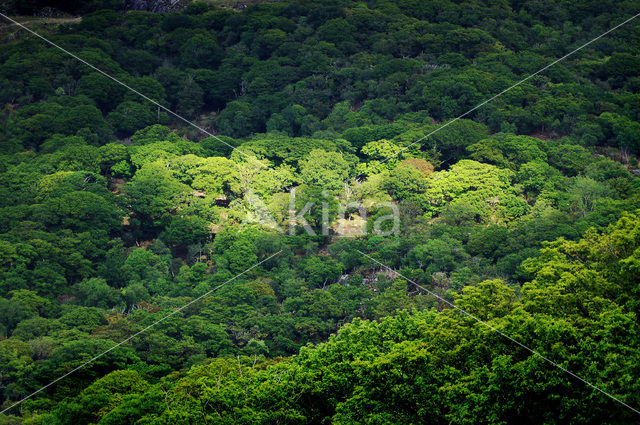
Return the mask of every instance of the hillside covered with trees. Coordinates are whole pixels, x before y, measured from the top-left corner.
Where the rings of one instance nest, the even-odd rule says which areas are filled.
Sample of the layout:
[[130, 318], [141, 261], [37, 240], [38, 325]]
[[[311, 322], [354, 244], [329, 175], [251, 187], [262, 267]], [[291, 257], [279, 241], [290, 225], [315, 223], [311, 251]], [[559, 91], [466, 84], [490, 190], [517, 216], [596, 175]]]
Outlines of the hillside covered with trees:
[[[173, 13], [124, 10], [120, 1], [58, 2], [59, 11], [82, 17], [25, 23], [54, 46], [0, 16], [0, 411], [0, 425], [95, 424], [621, 424], [640, 423], [640, 81], [640, 18], [629, 22], [529, 79], [520, 81], [640, 12], [639, 1], [362, 1], [350, 0], [253, 2], [243, 10], [197, 1]], [[8, 2], [1, 13], [32, 15], [50, 2]]]

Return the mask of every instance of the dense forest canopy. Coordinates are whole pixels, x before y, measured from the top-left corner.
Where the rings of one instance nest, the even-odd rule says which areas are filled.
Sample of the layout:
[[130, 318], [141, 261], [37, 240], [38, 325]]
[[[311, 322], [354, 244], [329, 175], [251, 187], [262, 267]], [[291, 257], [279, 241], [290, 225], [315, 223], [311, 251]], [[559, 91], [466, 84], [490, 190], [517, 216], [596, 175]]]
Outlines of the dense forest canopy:
[[[170, 13], [127, 9], [128, 1], [7, 1], [1, 10], [61, 48], [0, 17], [0, 400], [0, 424], [478, 424], [625, 424], [638, 422], [640, 405], [640, 32], [640, 19], [631, 21], [461, 118], [456, 118], [639, 12], [639, 1], [360, 1], [350, 0], [249, 2], [241, 9], [198, 0]], [[35, 17], [54, 5], [63, 18]], [[14, 404], [79, 366], [84, 366], [18, 404]], [[484, 323], [449, 307], [450, 302]], [[291, 225], [292, 209], [301, 221]]]

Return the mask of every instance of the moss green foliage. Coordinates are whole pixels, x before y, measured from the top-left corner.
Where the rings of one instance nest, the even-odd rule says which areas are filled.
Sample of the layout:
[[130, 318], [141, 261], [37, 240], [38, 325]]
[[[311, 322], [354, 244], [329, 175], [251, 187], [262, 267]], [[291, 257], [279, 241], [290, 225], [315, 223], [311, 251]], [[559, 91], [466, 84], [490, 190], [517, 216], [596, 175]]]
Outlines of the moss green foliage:
[[[0, 50], [0, 408], [5, 408], [280, 250], [280, 254], [46, 389], [0, 417], [2, 424], [433, 424], [634, 423], [633, 412], [362, 256], [360, 250], [636, 408], [640, 408], [640, 215], [640, 179], [636, 177], [640, 150], [640, 24], [633, 21], [420, 142], [412, 143], [637, 12], [633, 2], [337, 1], [258, 2], [240, 11], [198, 1], [175, 13], [122, 12], [122, 1], [57, 2], [60, 10], [83, 15], [80, 23], [49, 29], [51, 40], [217, 136], [210, 137], [61, 52], [19, 31]], [[399, 234], [381, 237], [370, 226], [352, 238], [334, 234], [336, 228], [388, 216], [391, 202], [399, 206]], [[307, 202], [315, 203], [301, 214], [317, 236], [298, 226], [289, 232], [291, 209], [302, 210]], [[49, 2], [33, 1], [6, 4], [13, 13], [35, 13]]]
[[[420, 311], [412, 310], [376, 321], [356, 319], [320, 345], [303, 347], [295, 358], [257, 361], [248, 356], [235, 359], [213, 359], [180, 374], [174, 374], [151, 385], [143, 381], [128, 381], [137, 371], [115, 371], [58, 405], [53, 416], [65, 420], [75, 414], [93, 415], [103, 423], [219, 423], [395, 423], [506, 423], [531, 411], [530, 423], [622, 423], [635, 420], [635, 414], [608, 398], [594, 393], [592, 389], [485, 326], [453, 309]], [[496, 278], [467, 287], [453, 298], [456, 305], [498, 330], [517, 338], [547, 358], [566, 366], [594, 384], [632, 404], [638, 401], [637, 365], [640, 360], [637, 323], [639, 263], [638, 255], [640, 216], [627, 214], [604, 233], [590, 232], [576, 243], [561, 239], [545, 245], [539, 258], [525, 261], [525, 268], [535, 277], [520, 289]], [[407, 285], [397, 280], [385, 293], [396, 287], [406, 295]], [[115, 393], [105, 392], [119, 377]], [[161, 392], [166, 402], [157, 404]], [[121, 403], [112, 402], [115, 396], [122, 397]]]

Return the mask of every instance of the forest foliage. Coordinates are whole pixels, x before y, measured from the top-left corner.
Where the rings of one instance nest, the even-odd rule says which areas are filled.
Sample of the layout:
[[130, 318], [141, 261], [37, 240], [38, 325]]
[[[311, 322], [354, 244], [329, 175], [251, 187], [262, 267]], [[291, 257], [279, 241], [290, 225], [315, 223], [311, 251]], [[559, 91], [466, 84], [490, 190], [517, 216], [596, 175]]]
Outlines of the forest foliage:
[[[113, 1], [61, 2], [61, 10], [82, 15], [81, 22], [47, 29], [47, 38], [214, 135], [207, 135], [57, 49], [18, 30], [0, 51], [0, 402], [3, 409], [196, 298], [226, 285], [0, 416], [0, 424], [191, 424], [632, 423], [637, 414], [363, 256], [359, 250], [632, 406], [640, 407], [640, 180], [637, 176], [640, 151], [640, 24], [633, 21], [443, 129], [444, 124], [636, 13], [638, 2], [440, 1], [288, 1], [259, 3], [239, 11], [195, 1], [179, 13], [122, 12]], [[321, 233], [324, 201], [332, 226], [339, 222], [339, 204], [361, 203], [371, 221], [386, 215], [392, 202], [401, 213], [398, 234], [379, 236], [370, 225], [358, 238]], [[303, 215], [316, 235], [297, 229], [290, 235], [290, 190], [295, 188], [295, 211], [315, 202]], [[16, 2], [16, 12], [34, 13], [41, 2]], [[230, 283], [224, 283], [277, 252], [281, 253]], [[266, 211], [273, 221], [266, 226], [259, 211]]]

